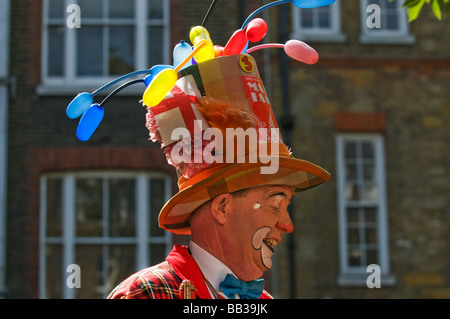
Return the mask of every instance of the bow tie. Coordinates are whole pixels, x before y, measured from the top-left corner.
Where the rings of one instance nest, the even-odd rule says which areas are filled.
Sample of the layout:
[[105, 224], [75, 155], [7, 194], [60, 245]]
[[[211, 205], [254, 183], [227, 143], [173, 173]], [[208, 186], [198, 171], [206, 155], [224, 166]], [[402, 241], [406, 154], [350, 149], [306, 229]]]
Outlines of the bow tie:
[[264, 288], [264, 279], [259, 279], [248, 282], [241, 281], [231, 274], [227, 274], [224, 281], [221, 282], [219, 286], [224, 294], [231, 299], [235, 299], [235, 294], [239, 295], [241, 299], [259, 299], [261, 295]]

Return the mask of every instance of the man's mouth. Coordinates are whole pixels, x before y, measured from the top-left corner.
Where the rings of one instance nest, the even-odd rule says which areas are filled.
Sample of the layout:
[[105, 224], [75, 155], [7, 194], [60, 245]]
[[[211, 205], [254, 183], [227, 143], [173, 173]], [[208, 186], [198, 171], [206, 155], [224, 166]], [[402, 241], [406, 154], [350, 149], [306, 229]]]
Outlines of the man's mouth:
[[268, 238], [264, 238], [263, 241], [266, 246], [273, 252], [274, 252], [274, 248], [276, 247], [277, 243], [277, 241], [273, 239]]

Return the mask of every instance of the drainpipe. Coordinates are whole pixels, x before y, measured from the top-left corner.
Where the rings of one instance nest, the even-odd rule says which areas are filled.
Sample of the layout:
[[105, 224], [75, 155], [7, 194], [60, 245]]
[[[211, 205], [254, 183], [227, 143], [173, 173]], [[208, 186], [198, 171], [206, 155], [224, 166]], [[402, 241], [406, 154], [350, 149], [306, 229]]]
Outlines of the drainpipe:
[[8, 122], [8, 95], [9, 73], [9, 35], [10, 13], [10, 0], [0, 0], [0, 86], [0, 298], [4, 298], [7, 292], [6, 283], [6, 227], [7, 215], [6, 211], [7, 207], [6, 203], [7, 199], [6, 195], [7, 189], [7, 166]]
[[[288, 147], [292, 145], [292, 135], [291, 133], [294, 126], [294, 122], [290, 113], [290, 89], [288, 57], [283, 50], [279, 50], [280, 64], [280, 72], [282, 96], [282, 114], [280, 124], [283, 131], [283, 140]], [[289, 274], [290, 284], [289, 294], [291, 299], [296, 299], [296, 274], [295, 251], [295, 238], [293, 234], [288, 235]], [[284, 43], [288, 40], [287, 25], [288, 18], [287, 13], [288, 7], [284, 5], [279, 6], [279, 43]], [[295, 220], [294, 215], [295, 211], [293, 207], [294, 203], [291, 203], [288, 208], [293, 224]]]

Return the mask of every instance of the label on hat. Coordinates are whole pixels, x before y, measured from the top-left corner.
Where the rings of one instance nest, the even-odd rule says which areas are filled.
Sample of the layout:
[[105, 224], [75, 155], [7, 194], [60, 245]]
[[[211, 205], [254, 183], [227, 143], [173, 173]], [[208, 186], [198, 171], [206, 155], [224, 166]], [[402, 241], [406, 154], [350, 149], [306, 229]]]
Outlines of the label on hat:
[[247, 55], [241, 55], [239, 62], [242, 70], [245, 72], [249, 73], [253, 71], [254, 69], [254, 64], [253, 59], [252, 59]]
[[[267, 93], [264, 87], [264, 85], [261, 79], [257, 77], [244, 75], [242, 78], [243, 83], [247, 96], [249, 104], [254, 113], [259, 121], [259, 128], [266, 129], [267, 135], [262, 138], [266, 141], [272, 141], [271, 132], [271, 128], [278, 128]], [[273, 138], [279, 139], [279, 135]]]

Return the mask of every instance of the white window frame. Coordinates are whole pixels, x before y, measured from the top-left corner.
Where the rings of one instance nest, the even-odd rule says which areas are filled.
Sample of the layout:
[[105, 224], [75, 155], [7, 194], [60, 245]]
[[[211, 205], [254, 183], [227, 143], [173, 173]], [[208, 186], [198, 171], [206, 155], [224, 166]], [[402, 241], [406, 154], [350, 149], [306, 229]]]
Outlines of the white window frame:
[[[361, 43], [370, 44], [411, 44], [415, 42], [415, 37], [409, 33], [409, 24], [408, 20], [407, 9], [402, 7], [403, 1], [397, 0], [393, 3], [397, 4], [398, 12], [397, 19], [398, 17], [399, 29], [397, 30], [386, 30], [382, 24], [380, 29], [371, 29], [367, 27], [367, 19], [372, 12], [367, 12], [369, 4], [369, 0], [360, 0], [361, 8], [361, 33], [359, 39]], [[383, 7], [381, 7], [381, 14], [383, 14]], [[389, 0], [380, 0], [384, 2]]]
[[[77, 28], [72, 29], [65, 26], [65, 36], [64, 45], [66, 52], [64, 66], [64, 74], [60, 77], [53, 77], [48, 75], [48, 64], [47, 60], [48, 52], [48, 27], [49, 23], [48, 12], [49, 0], [43, 0], [42, 25], [42, 42], [41, 73], [42, 83], [37, 89], [38, 94], [43, 95], [63, 95], [76, 93], [82, 91], [90, 91], [107, 83], [118, 77], [116, 76], [83, 76], [81, 77], [76, 75], [76, 50], [77, 46], [76, 36]], [[135, 48], [135, 64], [136, 70], [149, 69], [147, 49], [148, 45], [147, 29], [151, 26], [161, 26], [163, 29], [163, 42], [162, 44], [164, 61], [158, 62], [164, 64], [169, 64], [171, 60], [170, 41], [170, 1], [163, 1], [163, 18], [148, 20], [146, 14], [148, 11], [147, 0], [132, 0], [136, 2], [135, 9], [135, 37], [136, 41]], [[142, 93], [142, 87], [137, 90], [131, 87], [123, 92], [134, 95], [138, 92]], [[65, 2], [66, 9], [71, 4], [77, 4], [78, 0], [60, 0]], [[83, 14], [81, 9], [81, 29], [83, 26]], [[67, 19], [70, 13], [67, 13], [64, 19]]]
[[[133, 172], [87, 172], [49, 173], [41, 176], [40, 183], [40, 242], [39, 256], [40, 260], [39, 275], [39, 292], [40, 298], [46, 298], [46, 244], [62, 244], [62, 273], [63, 282], [61, 283], [62, 295], [64, 299], [75, 299], [75, 290], [66, 286], [67, 265], [75, 264], [75, 245], [80, 244], [108, 245], [117, 244], [136, 244], [136, 271], [150, 266], [149, 253], [148, 248], [150, 244], [166, 244], [166, 256], [172, 250], [172, 235], [165, 231], [163, 236], [149, 236], [149, 226], [148, 215], [151, 198], [148, 198], [150, 185], [149, 181], [153, 178], [164, 179], [165, 183], [165, 202], [169, 201], [171, 194], [171, 178], [165, 174], [161, 173]], [[136, 182], [136, 235], [132, 237], [76, 237], [76, 178], [100, 178], [104, 180], [110, 178], [134, 178]], [[46, 226], [46, 201], [47, 191], [46, 182], [47, 178], [62, 178], [62, 231], [60, 237], [47, 237]], [[103, 287], [104, 298], [115, 287]], [[102, 255], [103, 264], [107, 265], [107, 256]], [[81, 273], [81, 285], [83, 279]]]
[[293, 30], [291, 37], [297, 39], [306, 41], [323, 42], [342, 42], [346, 41], [346, 36], [342, 33], [341, 26], [341, 17], [340, 0], [336, 0], [336, 2], [329, 6], [330, 14], [331, 19], [329, 28], [320, 28], [316, 27], [310, 28], [301, 28], [301, 10], [307, 10], [316, 11], [320, 8], [302, 9], [293, 6], [292, 12]]
[[[339, 285], [344, 286], [365, 286], [369, 273], [367, 273], [367, 265], [356, 267], [351, 267], [348, 263], [348, 247], [346, 211], [348, 206], [365, 207], [369, 204], [377, 207], [377, 223], [376, 227], [377, 231], [378, 264], [381, 271], [381, 285], [383, 286], [395, 284], [395, 278], [390, 272], [390, 263], [388, 239], [388, 217], [386, 191], [386, 175], [385, 162], [384, 139], [381, 134], [359, 134], [343, 133], [336, 136], [336, 158], [338, 217], [339, 243], [340, 255], [340, 273], [337, 280]], [[374, 175], [378, 196], [375, 202], [367, 202], [359, 201], [355, 203], [351, 203], [346, 200], [345, 187], [345, 161], [344, 146], [347, 141], [356, 142], [370, 142], [374, 147], [374, 160], [375, 170]]]

